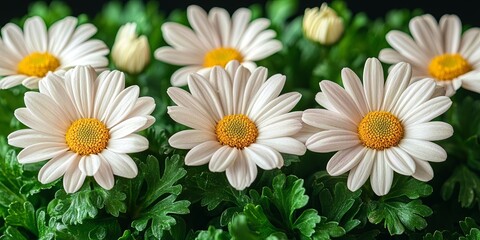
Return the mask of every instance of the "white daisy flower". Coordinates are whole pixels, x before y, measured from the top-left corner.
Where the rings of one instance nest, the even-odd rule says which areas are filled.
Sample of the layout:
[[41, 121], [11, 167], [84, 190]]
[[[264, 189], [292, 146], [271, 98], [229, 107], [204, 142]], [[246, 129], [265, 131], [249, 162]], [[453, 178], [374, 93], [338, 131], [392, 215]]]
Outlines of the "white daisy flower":
[[191, 149], [185, 156], [185, 165], [196, 166], [208, 163], [209, 170], [213, 172], [226, 172], [227, 179], [233, 187], [239, 190], [245, 189], [255, 180], [257, 173], [257, 165], [263, 169], [268, 170], [282, 167], [284, 163], [281, 153], [303, 155], [307, 149], [303, 143], [292, 136], [298, 133], [302, 129], [301, 112], [290, 112], [301, 98], [300, 93], [292, 92], [280, 95], [286, 79], [284, 75], [277, 74], [267, 79], [267, 68], [259, 67], [252, 72], [232, 60], [225, 69], [217, 66], [212, 69], [208, 79], [196, 73], [190, 75], [188, 81], [189, 92], [177, 87], [171, 87], [166, 91], [177, 106], [168, 106], [168, 113], [172, 119], [179, 123], [191, 128], [177, 133], [170, 137], [169, 142], [172, 147], [183, 149]]
[[0, 40], [0, 53], [2, 57], [0, 60], [0, 78], [0, 89], [7, 89], [22, 84], [26, 87], [32, 89], [38, 89], [38, 82], [46, 76], [48, 72], [54, 72], [60, 74], [77, 65], [90, 65], [98, 71], [105, 70], [108, 64], [108, 60], [106, 56], [109, 52], [109, 50], [105, 43], [96, 39], [89, 39], [98, 31], [94, 25], [86, 23], [77, 27], [77, 18], [70, 16], [58, 21], [51, 26], [48, 30], [42, 18], [35, 16], [27, 19], [24, 24], [24, 31], [18, 26], [12, 23], [8, 23], [1, 29], [2, 37]]
[[231, 18], [226, 10], [221, 8], [212, 8], [208, 14], [201, 8], [195, 5], [190, 5], [187, 9], [187, 16], [192, 29], [177, 23], [169, 22], [162, 25], [162, 30], [165, 41], [172, 46], [161, 47], [154, 52], [154, 56], [158, 60], [177, 65], [184, 66], [176, 71], [171, 77], [171, 84], [174, 86], [182, 86], [187, 85], [187, 78], [188, 74], [197, 72], [208, 78], [210, 70], [215, 66], [225, 67], [230, 60], [236, 60], [242, 63], [242, 65], [253, 71], [256, 66], [255, 61], [263, 59], [281, 50], [282, 46], [281, 42], [274, 39], [276, 34], [273, 30], [267, 29], [271, 22], [265, 18], [259, 18], [249, 22], [251, 18], [251, 11], [246, 8], [241, 8], [234, 12]]
[[335, 176], [343, 174], [349, 171], [347, 186], [352, 191], [359, 189], [369, 177], [373, 191], [379, 196], [387, 194], [391, 188], [394, 172], [404, 175], [411, 176], [422, 181], [430, 181], [433, 177], [433, 170], [428, 162], [440, 162], [446, 160], [447, 154], [443, 148], [432, 141], [445, 139], [453, 135], [453, 128], [447, 123], [439, 121], [430, 121], [448, 110], [452, 103], [449, 97], [443, 96], [433, 96], [436, 85], [433, 79], [423, 79], [410, 84], [411, 74], [411, 68], [409, 64], [401, 62], [395, 65], [384, 82], [383, 70], [380, 62], [376, 58], [371, 58], [366, 61], [363, 76], [363, 87], [359, 77], [351, 70], [345, 67], [342, 71], [343, 88], [331, 81], [325, 80], [320, 82], [321, 91], [316, 95], [316, 101], [326, 109], [308, 109], [304, 111], [302, 119], [305, 123], [323, 130], [310, 137], [306, 142], [307, 150], [323, 153], [337, 151], [328, 162], [326, 169], [330, 175]]
[[8, 144], [23, 148], [18, 155], [18, 161], [22, 164], [32, 163], [49, 160], [39, 171], [38, 180], [43, 183], [49, 183], [63, 176], [63, 184], [66, 192], [71, 193], [76, 192], [82, 185], [87, 176], [92, 176], [100, 186], [106, 189], [111, 189], [114, 184], [114, 175], [129, 178], [135, 177], [138, 171], [135, 162], [126, 154], [143, 151], [148, 148], [148, 139], [136, 133], [151, 126], [155, 119], [150, 115], [156, 106], [152, 97], [139, 97], [139, 86], [125, 87], [124, 74], [116, 70], [102, 72], [98, 77], [93, 67], [87, 66], [78, 66], [66, 72], [63, 77], [50, 72], [40, 83], [38, 92], [27, 92], [24, 98], [26, 107], [17, 109], [15, 113], [16, 118], [30, 129], [17, 130], [8, 136]]
[[425, 78], [433, 78], [438, 85], [445, 87], [446, 96], [451, 96], [461, 87], [474, 92], [480, 93], [480, 28], [471, 28], [462, 34], [462, 27], [461, 20], [455, 15], [443, 15], [438, 24], [433, 16], [429, 14], [421, 15], [411, 19], [409, 26], [413, 39], [407, 34], [397, 30], [393, 30], [387, 33], [386, 40], [394, 49], [389, 48], [381, 50], [379, 58], [382, 62], [391, 63], [406, 62], [411, 64], [414, 80]]

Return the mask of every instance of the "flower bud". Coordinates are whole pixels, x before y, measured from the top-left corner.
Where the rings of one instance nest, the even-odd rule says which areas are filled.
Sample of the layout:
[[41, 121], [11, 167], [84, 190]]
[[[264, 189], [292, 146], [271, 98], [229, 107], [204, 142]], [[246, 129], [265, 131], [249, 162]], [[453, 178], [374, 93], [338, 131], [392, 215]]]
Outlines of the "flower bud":
[[125, 71], [131, 74], [136, 74], [142, 71], [146, 65], [150, 62], [150, 49], [147, 38], [143, 35], [138, 38], [136, 31], [136, 23], [128, 23], [120, 27], [117, 34], [112, 50], [111, 56], [114, 63], [117, 68], [123, 71]]
[[329, 45], [334, 43], [338, 41], [342, 34], [344, 29], [343, 19], [337, 15], [337, 14], [332, 8], [328, 7], [327, 3], [323, 3], [320, 9], [316, 7], [312, 9], [308, 8], [305, 11], [303, 22], [303, 27], [304, 35], [311, 40], [318, 42], [322, 44]]

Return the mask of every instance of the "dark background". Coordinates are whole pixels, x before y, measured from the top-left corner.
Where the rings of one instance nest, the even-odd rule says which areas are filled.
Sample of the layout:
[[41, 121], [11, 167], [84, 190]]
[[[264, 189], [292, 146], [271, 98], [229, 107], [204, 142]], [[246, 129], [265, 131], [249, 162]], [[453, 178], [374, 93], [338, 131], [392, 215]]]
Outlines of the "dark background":
[[[384, 17], [386, 12], [392, 9], [413, 9], [417, 8], [421, 9], [426, 13], [430, 13], [438, 19], [442, 14], [457, 14], [464, 24], [476, 26], [480, 26], [480, 8], [474, 5], [478, 5], [478, 1], [472, 0], [454, 0], [446, 1], [424, 0], [385, 0], [381, 1], [365, 0], [346, 0], [347, 5], [351, 9], [353, 13], [361, 12], [365, 12], [370, 18], [375, 19], [380, 17]], [[162, 12], [167, 13], [177, 8], [184, 9], [191, 4], [195, 4], [200, 6], [207, 10], [215, 6], [225, 8], [231, 12], [240, 7], [247, 7], [254, 3], [265, 4], [266, 0], [207, 0], [203, 1], [183, 0], [158, 0]], [[1, 27], [13, 18], [20, 17], [27, 13], [28, 6], [35, 1], [18, 0], [3, 2], [0, 12]], [[93, 17], [99, 12], [107, 1], [105, 0], [64, 0], [71, 8], [74, 16], [85, 13]], [[303, 14], [304, 8], [311, 7], [320, 6], [323, 0], [299, 0], [300, 4], [297, 14]], [[126, 2], [124, 0], [117, 1]]]

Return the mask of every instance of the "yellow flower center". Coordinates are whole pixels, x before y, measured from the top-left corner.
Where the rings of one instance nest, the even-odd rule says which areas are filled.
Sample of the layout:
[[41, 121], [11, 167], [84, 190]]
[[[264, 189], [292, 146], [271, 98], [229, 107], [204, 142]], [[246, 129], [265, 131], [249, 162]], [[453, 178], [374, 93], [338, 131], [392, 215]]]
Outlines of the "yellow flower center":
[[80, 155], [84, 155], [95, 154], [99, 153], [106, 148], [110, 137], [109, 131], [105, 125], [105, 124], [98, 120], [93, 118], [82, 118], [74, 121], [68, 129], [65, 136], [66, 142], [72, 151]]
[[225, 67], [228, 62], [232, 60], [236, 60], [240, 62], [244, 61], [243, 60], [243, 57], [240, 52], [233, 48], [218, 48], [210, 51], [205, 54], [204, 61], [204, 67], [211, 67], [219, 65], [219, 66], [224, 67]]
[[431, 61], [428, 68], [430, 75], [437, 79], [442, 81], [451, 80], [472, 70], [472, 68], [468, 62], [459, 54], [445, 54], [434, 57]]
[[397, 146], [404, 134], [404, 130], [402, 125], [398, 118], [388, 112], [380, 111], [374, 111], [368, 113], [361, 121], [358, 126], [358, 135], [363, 145], [367, 147], [372, 149], [381, 150], [395, 146]]
[[229, 115], [224, 117], [217, 123], [216, 128], [216, 133], [218, 141], [223, 145], [227, 145], [231, 147], [235, 147], [241, 149], [247, 147], [256, 141], [258, 135], [258, 131], [255, 123], [251, 121], [248, 117], [242, 114], [237, 114], [233, 115]]
[[27, 56], [18, 64], [17, 69], [18, 73], [23, 74], [29, 76], [44, 77], [49, 71], [53, 71], [57, 69], [60, 65], [59, 60], [55, 57], [47, 52], [44, 53], [34, 52]]

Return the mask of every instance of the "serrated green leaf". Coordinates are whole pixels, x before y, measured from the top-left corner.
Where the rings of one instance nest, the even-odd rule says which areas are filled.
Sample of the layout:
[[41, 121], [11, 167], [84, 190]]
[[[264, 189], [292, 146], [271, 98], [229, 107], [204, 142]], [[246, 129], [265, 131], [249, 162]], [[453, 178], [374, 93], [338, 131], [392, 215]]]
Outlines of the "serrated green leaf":
[[315, 209], [307, 209], [296, 219], [293, 225], [293, 229], [297, 229], [305, 236], [310, 237], [315, 231], [314, 229], [317, 224], [318, 223], [319, 223], [321, 219], [318, 213]]
[[[154, 156], [148, 156], [146, 162], [140, 164], [140, 171], [142, 175], [138, 176], [136, 180], [138, 184], [146, 184], [146, 189], [145, 198], [143, 198], [137, 203], [138, 213], [130, 225], [138, 231], [145, 231], [146, 236], [150, 234], [157, 238], [161, 238], [165, 230], [169, 230], [171, 226], [176, 224], [176, 220], [169, 214], [185, 214], [189, 213], [189, 208], [190, 202], [186, 200], [175, 201], [179, 193], [183, 190], [181, 185], [177, 184], [177, 181], [184, 177], [186, 173], [183, 167], [183, 160], [177, 154], [169, 158], [165, 158], [165, 168], [162, 176], [160, 173], [159, 162]], [[136, 202], [134, 198], [130, 200]]]
[[444, 240], [443, 233], [440, 231], [435, 231], [434, 234], [428, 233], [423, 237], [423, 240]]
[[231, 240], [261, 240], [265, 238], [260, 237], [258, 233], [254, 231], [250, 230], [249, 226], [248, 228], [247, 218], [244, 214], [240, 214], [236, 216], [232, 219], [232, 220], [228, 225], [229, 233], [232, 237]]
[[454, 169], [453, 173], [447, 181], [445, 181], [442, 187], [441, 193], [444, 200], [450, 199], [453, 193], [457, 184], [459, 187], [458, 200], [463, 208], [467, 208], [471, 207], [475, 203], [480, 203], [480, 178], [465, 165], [459, 165]]
[[282, 217], [285, 221], [289, 221], [290, 226], [293, 222], [293, 214], [295, 210], [303, 207], [307, 204], [309, 197], [305, 194], [305, 190], [303, 187], [303, 180], [291, 175], [287, 177], [282, 173], [274, 178], [272, 183], [273, 189], [267, 188], [263, 188], [262, 195], [269, 199], [277, 208], [279, 210]]
[[9, 225], [18, 227], [22, 227], [28, 230], [37, 237], [38, 235], [38, 231], [36, 225], [35, 210], [33, 206], [30, 202], [26, 201], [23, 204], [19, 202], [15, 202], [11, 204], [8, 210], [9, 215], [5, 218], [5, 222]]
[[20, 194], [20, 189], [22, 185], [22, 180], [20, 177], [23, 172], [21, 166], [18, 162], [16, 156], [15, 150], [4, 150], [6, 151], [0, 160], [0, 216], [5, 216], [8, 210], [10, 204], [14, 202], [18, 202], [22, 203], [26, 200], [26, 196]]
[[338, 226], [338, 223], [333, 221], [327, 222], [327, 219], [323, 216], [320, 224], [316, 227], [315, 232], [313, 235], [313, 239], [322, 239], [328, 240], [326, 239], [331, 239], [331, 237], [340, 237], [344, 235], [345, 235], [346, 231], [340, 226]]
[[404, 233], [405, 227], [410, 230], [413, 231], [417, 229], [420, 230], [426, 227], [427, 223], [424, 218], [432, 214], [432, 210], [427, 206], [422, 204], [421, 200], [414, 200], [407, 203], [401, 202], [380, 202], [371, 204], [368, 215], [368, 219], [371, 223], [376, 224], [384, 221], [384, 225], [388, 230], [391, 235], [399, 235]]
[[76, 192], [71, 194], [67, 194], [63, 189], [58, 190], [55, 194], [55, 198], [48, 205], [48, 211], [49, 215], [55, 218], [61, 219], [62, 223], [67, 225], [71, 225], [82, 224], [85, 219], [93, 219], [98, 214], [98, 210], [91, 198], [92, 191], [89, 183], [85, 183], [80, 190]]
[[28, 240], [28, 238], [22, 234], [19, 230], [14, 227], [9, 227], [11, 226], [7, 227], [3, 235], [1, 237], [0, 235], [0, 240]]
[[58, 226], [61, 228], [57, 232], [56, 239], [87, 240], [96, 240], [117, 239], [121, 236], [122, 232], [119, 224], [116, 218], [103, 218], [101, 219], [92, 219], [84, 220], [82, 224], [74, 225], [70, 225]]
[[408, 197], [410, 199], [417, 199], [421, 197], [429, 196], [433, 192], [433, 188], [429, 184], [410, 177], [402, 176], [397, 176], [392, 184], [392, 188], [388, 194], [382, 197], [382, 200], [385, 201], [388, 199], [398, 198], [404, 196]]
[[339, 181], [335, 186], [333, 194], [328, 188], [323, 189], [320, 193], [320, 198], [321, 210], [322, 216], [324, 216], [329, 220], [333, 221], [340, 222], [345, 214], [351, 209], [361, 194], [362, 191], [360, 190], [353, 192], [348, 189], [345, 183]]
[[269, 236], [273, 233], [281, 231], [281, 230], [277, 228], [271, 223], [269, 218], [265, 213], [261, 205], [247, 204], [244, 209], [244, 213], [250, 227], [252, 229], [261, 237], [265, 238]]
[[476, 240], [480, 239], [480, 230], [475, 228], [476, 229], [471, 229], [470, 233], [465, 236], [465, 238], [459, 238], [462, 240], [464, 239], [469, 240]]
[[195, 240], [229, 240], [230, 238], [231, 237], [227, 233], [220, 229], [216, 229], [215, 227], [209, 225], [208, 230], [204, 231], [200, 231]]
[[101, 209], [105, 208], [106, 212], [110, 214], [115, 217], [117, 217], [122, 213], [126, 213], [126, 203], [125, 205], [126, 194], [120, 191], [115, 187], [110, 190], [106, 190], [100, 187], [95, 186], [95, 190], [92, 194], [91, 198], [97, 208]]
[[459, 222], [460, 227], [465, 235], [466, 234], [467, 234], [473, 229], [479, 228], [479, 227], [473, 218], [469, 217], [466, 217], [465, 220]]

